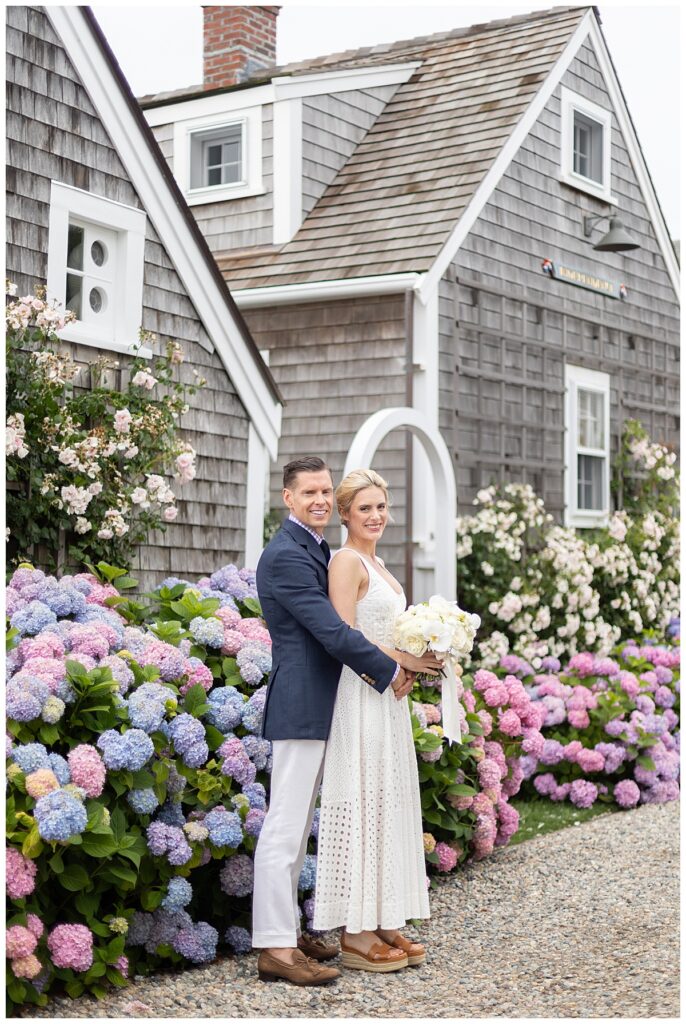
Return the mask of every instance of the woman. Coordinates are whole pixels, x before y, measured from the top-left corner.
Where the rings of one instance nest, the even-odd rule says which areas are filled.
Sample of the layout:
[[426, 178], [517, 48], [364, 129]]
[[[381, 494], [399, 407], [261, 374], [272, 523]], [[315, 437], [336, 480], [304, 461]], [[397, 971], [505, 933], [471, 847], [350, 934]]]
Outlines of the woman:
[[[348, 667], [343, 667], [325, 757], [318, 839], [318, 861], [313, 928], [320, 931], [342, 926], [341, 947], [343, 966], [374, 971], [390, 971], [425, 962], [425, 947], [406, 939], [399, 930], [409, 918], [429, 918], [417, 765], [407, 698], [397, 700], [390, 686], [381, 695], [369, 687]], [[340, 616], [397, 661], [393, 645], [394, 622], [407, 605], [402, 588], [376, 555], [376, 547], [389, 520], [387, 483], [373, 470], [357, 470], [349, 474], [336, 489], [338, 512], [349, 533], [345, 545], [333, 556], [329, 568], [329, 597]]]

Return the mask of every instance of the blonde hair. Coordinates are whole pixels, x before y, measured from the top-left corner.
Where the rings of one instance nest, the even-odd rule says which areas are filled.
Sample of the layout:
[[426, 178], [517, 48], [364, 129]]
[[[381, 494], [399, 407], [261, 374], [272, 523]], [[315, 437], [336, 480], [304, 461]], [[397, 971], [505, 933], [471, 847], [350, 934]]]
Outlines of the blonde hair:
[[[355, 497], [360, 491], [370, 487], [379, 487], [384, 493], [387, 505], [390, 506], [387, 482], [377, 473], [371, 469], [357, 469], [350, 472], [341, 482], [336, 489], [335, 494], [339, 516], [343, 525], [347, 525], [347, 517]], [[389, 513], [389, 522], [393, 521]]]

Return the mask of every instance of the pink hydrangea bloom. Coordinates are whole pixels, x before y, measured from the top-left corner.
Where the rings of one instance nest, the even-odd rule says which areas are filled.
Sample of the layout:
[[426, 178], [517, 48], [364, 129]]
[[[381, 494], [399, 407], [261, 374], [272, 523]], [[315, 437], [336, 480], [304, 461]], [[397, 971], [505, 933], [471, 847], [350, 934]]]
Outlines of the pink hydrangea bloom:
[[247, 642], [246, 637], [241, 633], [234, 629], [229, 628], [224, 630], [224, 642], [221, 650], [223, 655], [231, 656], [235, 656]]
[[195, 665], [188, 662], [184, 673], [188, 675], [188, 681], [180, 686], [180, 693], [184, 696], [193, 685], [201, 685], [207, 693], [213, 686], [213, 678], [211, 670], [201, 662]]
[[583, 748], [581, 742], [577, 740], [573, 740], [564, 746], [564, 758], [568, 761], [574, 763], [578, 754]]
[[21, 852], [9, 846], [6, 850], [6, 885], [7, 895], [12, 899], [20, 899], [32, 893], [35, 887], [35, 878], [37, 871], [37, 866], [35, 862], [23, 856]]
[[640, 797], [640, 791], [638, 786], [632, 779], [625, 779], [615, 784], [613, 796], [616, 802], [623, 808], [633, 807], [638, 804]]
[[553, 788], [548, 794], [551, 800], [557, 802], [561, 802], [568, 796], [571, 786], [571, 782], [567, 782]]
[[261, 620], [256, 618], [241, 618], [234, 626], [235, 630], [254, 642], [262, 642], [270, 648], [272, 643], [270, 634], [263, 624]]
[[501, 767], [497, 761], [486, 756], [477, 766], [477, 772], [480, 786], [485, 789], [499, 784], [501, 777]]
[[120, 596], [116, 588], [112, 585], [96, 582], [92, 584], [90, 592], [86, 597], [86, 603], [96, 605], [105, 606], [105, 600], [110, 597], [116, 597]]
[[571, 783], [569, 794], [570, 801], [576, 806], [580, 808], [586, 808], [591, 806], [596, 800], [598, 793], [597, 787], [592, 782], [578, 778]]
[[447, 798], [449, 804], [458, 810], [466, 810], [472, 807], [473, 797], [468, 795], [449, 795]]
[[81, 744], [70, 751], [67, 758], [71, 774], [71, 781], [85, 790], [87, 796], [93, 798], [98, 797], [103, 792], [106, 776], [106, 768], [99, 751], [94, 747], [88, 744]]
[[537, 729], [525, 727], [523, 731], [522, 750], [527, 753], [531, 753], [537, 757], [542, 753], [545, 743], [545, 739], [542, 733]]
[[484, 748], [487, 757], [496, 761], [500, 768], [502, 779], [507, 775], [508, 768], [504, 752], [501, 744], [497, 741], [487, 740]]
[[569, 724], [575, 728], [584, 729], [589, 726], [590, 722], [589, 716], [585, 709], [572, 708], [568, 710], [568, 718]]
[[34, 637], [26, 637], [20, 643], [17, 649], [23, 661], [33, 657], [40, 658], [59, 658], [65, 655], [65, 647], [62, 638], [57, 634], [46, 631]]
[[457, 863], [458, 856], [456, 851], [443, 842], [436, 843], [435, 852], [439, 858], [438, 869], [441, 872], [447, 872], [453, 869]]
[[469, 690], [464, 690], [462, 701], [466, 709], [469, 713], [473, 713], [475, 709], [475, 698], [473, 693]]
[[508, 703], [509, 694], [507, 688], [503, 683], [498, 681], [483, 691], [483, 698], [486, 704], [490, 707], [501, 707]]
[[540, 795], [549, 795], [556, 788], [557, 784], [556, 780], [553, 774], [548, 772], [536, 776], [533, 781], [534, 787]]
[[40, 919], [34, 913], [29, 913], [27, 916], [27, 921], [26, 926], [36, 938], [40, 938], [44, 930], [44, 926]]
[[221, 607], [214, 613], [216, 617], [220, 619], [224, 625], [226, 629], [233, 629], [243, 620], [240, 614], [237, 610], [227, 607]]
[[49, 934], [47, 942], [54, 964], [58, 967], [70, 968], [77, 971], [87, 971], [93, 964], [93, 934], [85, 925], [77, 924], [61, 924], [54, 927]]
[[504, 713], [500, 711], [498, 725], [501, 732], [508, 736], [513, 737], [520, 735], [522, 731], [522, 723], [518, 715], [512, 709], [508, 709]]
[[6, 936], [6, 954], [8, 958], [13, 959], [26, 957], [35, 950], [37, 943], [37, 938], [26, 926], [16, 924], [7, 929]]
[[78, 654], [97, 659], [106, 657], [110, 652], [111, 641], [108, 633], [112, 633], [112, 642], [116, 642], [116, 635], [113, 630], [104, 623], [98, 623], [97, 627], [91, 625], [75, 623], [69, 631], [68, 638], [72, 654]]
[[577, 672], [581, 677], [593, 674], [595, 669], [595, 659], [592, 653], [586, 652], [581, 652], [574, 655], [570, 660], [568, 664], [568, 670]]
[[114, 967], [121, 973], [124, 978], [128, 978], [129, 963], [128, 959], [124, 954], [115, 962]]
[[629, 672], [623, 672], [621, 678], [620, 685], [622, 689], [629, 697], [633, 698], [637, 696], [640, 690], [640, 685], [634, 674]]
[[477, 691], [483, 691], [499, 683], [498, 677], [494, 673], [484, 669], [478, 669], [474, 676], [474, 686]]
[[435, 704], [425, 703], [422, 706], [426, 715], [427, 723], [428, 725], [435, 724], [440, 724], [441, 720], [441, 711], [440, 706]]
[[582, 748], [576, 756], [576, 762], [584, 772], [589, 772], [602, 771], [605, 766], [605, 759], [602, 752], [594, 749]]

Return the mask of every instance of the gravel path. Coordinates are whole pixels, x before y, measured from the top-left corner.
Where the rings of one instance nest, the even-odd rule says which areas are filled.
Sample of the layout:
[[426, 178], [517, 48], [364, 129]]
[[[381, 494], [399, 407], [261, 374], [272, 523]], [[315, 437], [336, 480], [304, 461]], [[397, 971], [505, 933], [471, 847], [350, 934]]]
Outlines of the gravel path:
[[91, 998], [55, 999], [44, 1010], [27, 1009], [26, 1017], [306, 1017], [679, 1017], [679, 805], [675, 802], [605, 816], [504, 849], [444, 880], [432, 895], [432, 920], [417, 933], [429, 945], [430, 955], [425, 966], [387, 975], [347, 971], [334, 985], [324, 989], [301, 989], [286, 983], [263, 984], [256, 979], [255, 955], [226, 959], [174, 975], [165, 973], [139, 981], [99, 1002]]

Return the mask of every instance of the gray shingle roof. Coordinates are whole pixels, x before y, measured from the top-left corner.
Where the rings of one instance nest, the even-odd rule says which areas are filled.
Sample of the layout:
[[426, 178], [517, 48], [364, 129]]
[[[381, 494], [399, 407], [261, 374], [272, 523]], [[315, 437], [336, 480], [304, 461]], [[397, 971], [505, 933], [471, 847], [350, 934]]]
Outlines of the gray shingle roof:
[[282, 74], [299, 74], [419, 60], [422, 66], [399, 88], [341, 170], [324, 192], [291, 241], [271, 250], [216, 253], [217, 261], [232, 289], [427, 271], [485, 175], [589, 8], [577, 7], [555, 9], [404, 42], [376, 46], [287, 65], [277, 70]]

